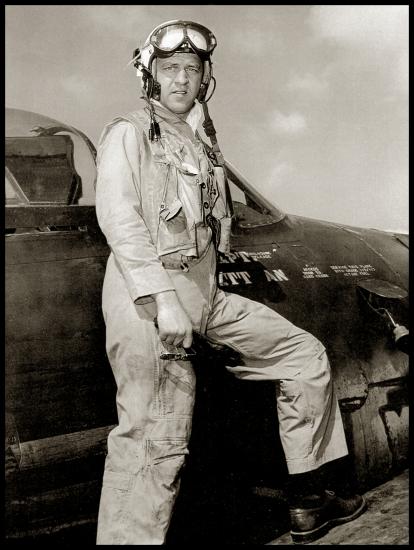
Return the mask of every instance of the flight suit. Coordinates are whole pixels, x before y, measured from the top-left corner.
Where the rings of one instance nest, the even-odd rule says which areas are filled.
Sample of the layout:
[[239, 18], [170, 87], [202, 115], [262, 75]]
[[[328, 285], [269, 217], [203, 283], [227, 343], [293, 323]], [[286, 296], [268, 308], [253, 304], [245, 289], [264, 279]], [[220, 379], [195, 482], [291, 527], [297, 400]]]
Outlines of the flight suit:
[[159, 354], [172, 349], [160, 341], [154, 322], [157, 312], [152, 294], [174, 289], [195, 330], [212, 342], [226, 345], [240, 353], [242, 364], [227, 369], [239, 378], [249, 380], [274, 380], [281, 440], [290, 474], [306, 472], [347, 454], [345, 436], [325, 348], [317, 339], [262, 304], [217, 288], [215, 275], [216, 257], [214, 245], [201, 218], [190, 220], [186, 231], [182, 231], [182, 222], [168, 236], [168, 220], [159, 215], [176, 202], [173, 195], [166, 201], [165, 182], [173, 186], [200, 185], [208, 179], [207, 195], [200, 194], [200, 211], [205, 202], [224, 223], [219, 245], [224, 252], [228, 248], [229, 228], [226, 205], [216, 199], [222, 194], [202, 147], [189, 124], [160, 106], [155, 105], [163, 142], [167, 139], [174, 158], [147, 140], [148, 113], [136, 112], [123, 120], [118, 120], [104, 131], [98, 153], [98, 174], [96, 204], [98, 220], [111, 249], [104, 280], [102, 305], [106, 326], [106, 349], [117, 385], [118, 424], [109, 435], [98, 522], [97, 544], [164, 544], [180, 481], [179, 474], [188, 452], [195, 392], [195, 375], [190, 362], [161, 360]]

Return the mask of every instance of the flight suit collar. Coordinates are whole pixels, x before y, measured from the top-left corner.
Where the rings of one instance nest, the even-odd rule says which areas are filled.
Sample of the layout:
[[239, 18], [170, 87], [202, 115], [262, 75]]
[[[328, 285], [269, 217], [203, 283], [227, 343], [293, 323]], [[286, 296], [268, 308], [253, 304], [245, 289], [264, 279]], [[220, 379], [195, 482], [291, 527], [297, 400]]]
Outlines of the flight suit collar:
[[151, 100], [156, 116], [157, 122], [164, 122], [176, 126], [181, 126], [180, 130], [186, 133], [189, 137], [193, 138], [202, 115], [202, 110], [201, 106], [197, 101], [189, 113], [186, 120], [181, 119], [176, 113], [174, 113], [162, 105], [159, 101]]

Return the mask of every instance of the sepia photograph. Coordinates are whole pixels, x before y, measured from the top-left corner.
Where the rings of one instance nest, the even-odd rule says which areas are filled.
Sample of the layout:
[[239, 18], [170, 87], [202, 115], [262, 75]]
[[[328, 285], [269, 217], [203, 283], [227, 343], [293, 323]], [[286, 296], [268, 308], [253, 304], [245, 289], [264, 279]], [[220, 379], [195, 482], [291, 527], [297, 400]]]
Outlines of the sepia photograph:
[[99, 5], [5, 5], [5, 544], [112, 545], [258, 544], [263, 545], [328, 544], [409, 545], [409, 445], [408, 371], [409, 367], [408, 57], [409, 5]]

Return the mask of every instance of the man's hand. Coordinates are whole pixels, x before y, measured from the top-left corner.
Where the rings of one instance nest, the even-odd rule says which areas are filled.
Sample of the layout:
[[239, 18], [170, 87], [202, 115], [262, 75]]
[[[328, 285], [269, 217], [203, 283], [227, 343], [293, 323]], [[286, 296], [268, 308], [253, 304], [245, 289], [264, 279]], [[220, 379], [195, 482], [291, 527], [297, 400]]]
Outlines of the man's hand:
[[192, 341], [192, 325], [190, 320], [180, 303], [174, 290], [157, 293], [153, 295], [157, 305], [157, 320], [160, 339], [164, 342], [171, 345], [187, 348], [191, 347]]

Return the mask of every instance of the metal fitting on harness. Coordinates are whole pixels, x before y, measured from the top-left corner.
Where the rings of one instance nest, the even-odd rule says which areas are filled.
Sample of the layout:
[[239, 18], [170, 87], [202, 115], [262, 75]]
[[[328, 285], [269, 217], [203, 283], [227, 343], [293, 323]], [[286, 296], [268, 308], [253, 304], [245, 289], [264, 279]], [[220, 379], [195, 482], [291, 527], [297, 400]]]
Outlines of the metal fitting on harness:
[[180, 265], [180, 269], [185, 272], [187, 273], [189, 270], [189, 266], [187, 262], [182, 258], [181, 257]]

